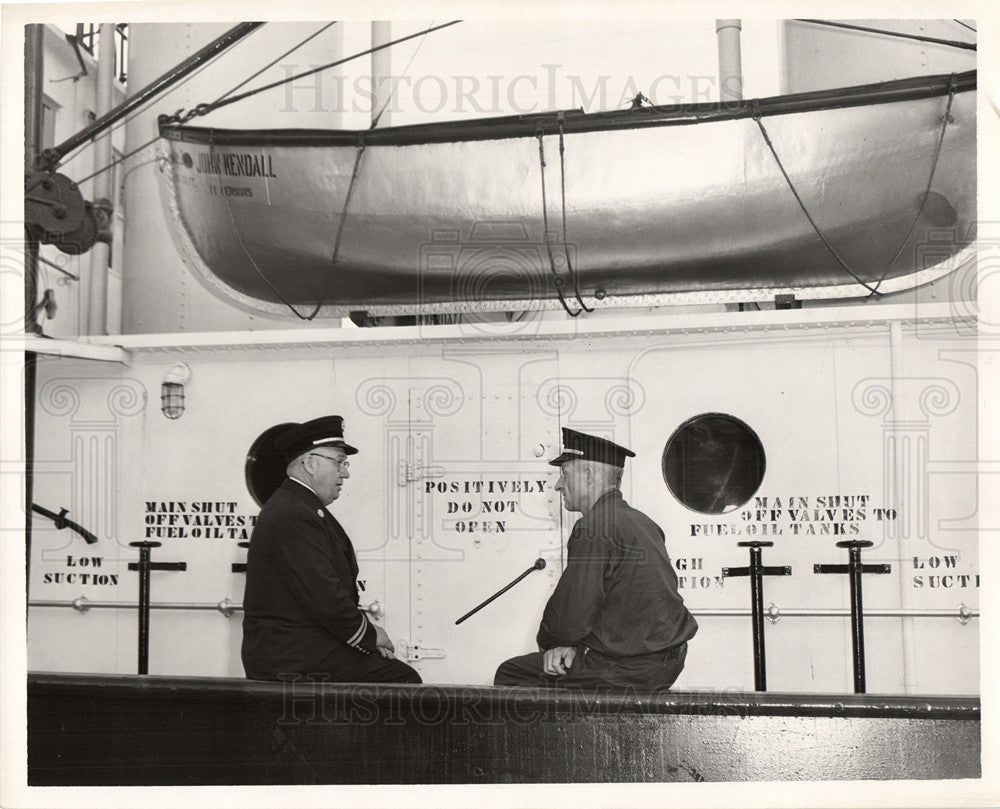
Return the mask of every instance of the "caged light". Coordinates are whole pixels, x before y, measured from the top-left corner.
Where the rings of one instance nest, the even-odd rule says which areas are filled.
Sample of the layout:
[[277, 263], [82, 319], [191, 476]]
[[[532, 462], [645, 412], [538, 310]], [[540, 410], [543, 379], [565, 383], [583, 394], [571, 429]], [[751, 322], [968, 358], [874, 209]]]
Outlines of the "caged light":
[[185, 392], [184, 385], [189, 381], [191, 374], [190, 368], [185, 364], [178, 364], [173, 366], [164, 378], [161, 387], [161, 412], [169, 419], [178, 419], [185, 411]]

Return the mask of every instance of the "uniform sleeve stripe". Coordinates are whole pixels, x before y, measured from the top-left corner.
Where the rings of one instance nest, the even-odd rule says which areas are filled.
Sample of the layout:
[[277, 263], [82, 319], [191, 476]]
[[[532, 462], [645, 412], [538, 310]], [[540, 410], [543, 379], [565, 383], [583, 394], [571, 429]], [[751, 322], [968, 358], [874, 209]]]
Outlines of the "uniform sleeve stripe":
[[361, 613], [361, 624], [359, 628], [351, 638], [346, 642], [352, 646], [357, 647], [367, 631], [369, 624], [368, 620], [364, 613]]

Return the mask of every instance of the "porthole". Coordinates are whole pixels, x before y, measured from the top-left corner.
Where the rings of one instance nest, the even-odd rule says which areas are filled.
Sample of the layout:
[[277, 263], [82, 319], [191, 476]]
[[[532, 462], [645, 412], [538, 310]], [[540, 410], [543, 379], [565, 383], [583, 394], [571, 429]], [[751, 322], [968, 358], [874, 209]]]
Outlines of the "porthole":
[[287, 460], [274, 443], [275, 438], [283, 432], [295, 426], [294, 422], [279, 424], [263, 432], [253, 443], [248, 453], [245, 464], [245, 479], [248, 490], [258, 506], [262, 506], [284, 481], [286, 474]]
[[704, 413], [685, 421], [669, 438], [662, 454], [662, 474], [668, 489], [678, 501], [691, 510], [705, 514], [723, 514], [737, 509], [750, 500], [762, 482], [766, 465], [764, 449], [757, 434], [740, 419], [722, 413]]

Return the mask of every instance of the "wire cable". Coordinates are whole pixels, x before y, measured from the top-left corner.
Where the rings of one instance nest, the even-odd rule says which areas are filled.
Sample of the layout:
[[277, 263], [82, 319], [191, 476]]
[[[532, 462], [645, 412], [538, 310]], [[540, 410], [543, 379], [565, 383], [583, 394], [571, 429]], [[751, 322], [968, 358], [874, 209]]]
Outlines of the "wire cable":
[[936, 38], [872, 28], [850, 24], [814, 19], [797, 19], [797, 21], [813, 24], [877, 34], [945, 45], [962, 49], [977, 50], [976, 44], [967, 42]]
[[[242, 40], [233, 47], [224, 51], [221, 51], [190, 74], [161, 95], [152, 97], [120, 122], [111, 127], [107, 132], [108, 137], [131, 121], [140, 114], [148, 110], [149, 104], [160, 101], [182, 87], [196, 76], [213, 64], [221, 57], [245, 41], [260, 29], [258, 28], [250, 33], [250, 35]], [[64, 166], [83, 153], [88, 148], [96, 144], [97, 138], [89, 142], [82, 144], [75, 150], [60, 160], [60, 167]], [[114, 162], [87, 178], [90, 179], [118, 164]], [[157, 135], [150, 143], [158, 139]], [[141, 149], [150, 144], [146, 143]]]
[[[386, 101], [374, 117], [370, 129], [375, 129], [382, 115], [388, 107], [392, 100], [399, 86], [399, 82], [396, 82], [392, 88]], [[402, 72], [400, 78], [407, 75], [413, 62], [426, 40], [426, 31], [421, 39]]]
[[[281, 55], [222, 95], [215, 103], [225, 98], [257, 77], [325, 31], [337, 23], [335, 21], [325, 25], [314, 33], [298, 43]], [[158, 134], [140, 146], [77, 182], [80, 184], [107, 171], [156, 142], [162, 136]], [[166, 93], [163, 97], [177, 89], [222, 56], [224, 52], [219, 54]], [[126, 124], [147, 108], [145, 104], [109, 131], [108, 136], [114, 131]], [[80, 155], [83, 149], [95, 143], [91, 142], [80, 147], [80, 150], [70, 160]], [[150, 99], [151, 102], [158, 99]]]
[[325, 25], [308, 37], [295, 45], [284, 53], [280, 55], [262, 68], [221, 96], [213, 104], [213, 106], [253, 80], [282, 60], [333, 26], [337, 24], [336, 20]]
[[246, 99], [258, 94], [346, 63], [401, 43], [456, 24], [462, 20], [455, 20], [444, 24], [432, 27], [378, 46], [373, 47], [344, 58], [247, 92], [228, 99], [215, 106], [201, 105], [194, 111], [196, 115], [205, 115], [214, 110]]

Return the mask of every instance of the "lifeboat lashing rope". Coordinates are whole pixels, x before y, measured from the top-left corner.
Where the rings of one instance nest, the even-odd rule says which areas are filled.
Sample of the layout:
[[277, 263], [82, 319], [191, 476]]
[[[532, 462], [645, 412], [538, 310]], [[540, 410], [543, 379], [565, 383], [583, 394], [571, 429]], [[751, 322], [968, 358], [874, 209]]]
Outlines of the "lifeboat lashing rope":
[[553, 282], [560, 302], [567, 314], [574, 318], [579, 316], [582, 312], [593, 312], [583, 302], [571, 263], [566, 228], [565, 184], [564, 151], [563, 120], [561, 112], [559, 118], [560, 158], [562, 201], [562, 225], [563, 249], [570, 277], [573, 282], [575, 295], [580, 308], [574, 311], [569, 306], [563, 293], [564, 280], [557, 272], [550, 235], [547, 211], [547, 198], [545, 178], [544, 132], [540, 123], [535, 133], [538, 140], [541, 185], [544, 241], [546, 245]]
[[752, 116], [791, 191], [810, 224], [830, 253], [850, 276], [869, 292], [869, 297], [880, 294], [879, 289], [889, 270], [908, 242], [924, 208], [932, 186], [947, 127], [952, 120], [951, 111], [954, 98], [957, 91], [956, 74], [952, 73], [950, 82], [948, 100], [939, 137], [932, 161], [930, 175], [917, 212], [905, 236], [874, 286], [860, 278], [845, 262], [822, 232], [810, 213], [782, 163], [762, 121], [762, 114], [757, 99], [752, 102], [753, 112]]

